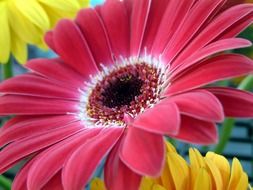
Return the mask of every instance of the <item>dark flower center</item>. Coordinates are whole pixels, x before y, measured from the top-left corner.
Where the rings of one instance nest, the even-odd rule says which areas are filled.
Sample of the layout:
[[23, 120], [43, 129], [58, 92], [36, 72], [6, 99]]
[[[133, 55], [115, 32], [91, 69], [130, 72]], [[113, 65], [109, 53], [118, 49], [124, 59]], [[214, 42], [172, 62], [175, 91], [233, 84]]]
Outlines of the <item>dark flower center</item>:
[[159, 95], [158, 89], [159, 85], [159, 79], [160, 71], [156, 68], [145, 63], [137, 63], [139, 64], [128, 65], [124, 67], [117, 69], [113, 70], [110, 74], [106, 76], [100, 81], [98, 81], [95, 87], [92, 91], [89, 97], [87, 108], [87, 112], [89, 117], [97, 123], [105, 124], [112, 123], [125, 123], [123, 122], [125, 112], [134, 116], [141, 112], [142, 110], [155, 103]]
[[110, 108], [116, 108], [124, 106], [129, 106], [131, 102], [135, 100], [135, 97], [138, 97], [141, 93], [141, 88], [143, 84], [143, 82], [138, 76], [132, 75], [126, 74], [128, 75], [124, 75], [119, 78], [118, 78], [109, 85], [101, 95], [103, 96], [102, 101], [104, 105]]

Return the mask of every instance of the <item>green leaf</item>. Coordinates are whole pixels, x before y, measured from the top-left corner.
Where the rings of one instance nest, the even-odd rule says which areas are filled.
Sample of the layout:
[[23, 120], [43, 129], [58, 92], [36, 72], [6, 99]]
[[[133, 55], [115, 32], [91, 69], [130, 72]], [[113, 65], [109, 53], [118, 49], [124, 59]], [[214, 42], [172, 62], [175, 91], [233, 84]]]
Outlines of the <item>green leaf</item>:
[[12, 184], [11, 180], [7, 178], [2, 175], [0, 175], [0, 189], [3, 188], [5, 190], [11, 190], [11, 184]]

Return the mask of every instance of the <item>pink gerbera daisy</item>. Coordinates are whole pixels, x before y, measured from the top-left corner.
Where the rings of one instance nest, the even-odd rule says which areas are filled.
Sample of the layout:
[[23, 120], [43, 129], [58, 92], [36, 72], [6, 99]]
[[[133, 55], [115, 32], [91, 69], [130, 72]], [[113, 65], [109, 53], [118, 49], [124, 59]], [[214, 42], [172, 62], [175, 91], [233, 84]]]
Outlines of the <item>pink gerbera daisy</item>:
[[45, 38], [48, 44], [60, 57], [55, 59], [39, 59], [30, 61], [26, 65], [30, 72], [5, 81], [0, 86], [0, 115], [14, 115], [16, 116], [4, 125], [0, 134], [0, 147], [4, 147], [0, 154], [0, 173], [4, 172], [21, 160], [26, 159], [26, 163], [16, 177], [13, 186], [13, 190], [63, 189], [68, 190], [80, 190], [88, 183], [100, 161], [107, 156], [104, 173], [107, 188], [111, 190], [137, 190], [143, 174], [154, 177], [159, 175], [164, 163], [164, 136], [168, 136], [192, 143], [208, 144], [217, 142], [217, 132], [215, 123], [223, 121], [224, 116], [235, 117], [253, 117], [253, 97], [251, 93], [230, 88], [212, 87], [205, 85], [221, 80], [252, 73], [253, 63], [249, 58], [236, 54], [222, 53], [227, 50], [250, 46], [250, 41], [234, 37], [253, 21], [253, 6], [248, 4], [232, 7], [224, 12], [220, 11], [226, 0], [108, 0], [102, 6], [81, 10], [75, 21], [65, 20], [60, 21], [54, 30], [49, 32]]

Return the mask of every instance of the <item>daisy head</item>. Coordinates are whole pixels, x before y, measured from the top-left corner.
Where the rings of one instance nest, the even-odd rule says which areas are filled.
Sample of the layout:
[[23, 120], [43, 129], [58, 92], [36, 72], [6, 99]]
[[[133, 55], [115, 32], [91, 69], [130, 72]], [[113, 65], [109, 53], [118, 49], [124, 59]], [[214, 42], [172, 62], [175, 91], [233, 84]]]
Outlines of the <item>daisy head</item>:
[[251, 45], [250, 41], [234, 37], [252, 23], [253, 6], [249, 4], [239, 5], [221, 12], [225, 0], [185, 0], [179, 1], [159, 0], [108, 0], [102, 6], [81, 10], [74, 21], [60, 20], [55, 29], [47, 33], [45, 40], [50, 48], [60, 56], [54, 59], [38, 59], [29, 61], [26, 65], [30, 72], [5, 81], [0, 86], [0, 115], [15, 115], [0, 131], [0, 146], [4, 147], [0, 154], [0, 173], [4, 172], [21, 160], [27, 158], [27, 163], [16, 177], [13, 185], [13, 189], [34, 189], [60, 187], [69, 190], [79, 190], [85, 186], [101, 161], [106, 157], [104, 173], [106, 186], [111, 190], [138, 189], [142, 175], [155, 177], [159, 176], [164, 163], [165, 148], [164, 143], [164, 135], [197, 144], [209, 144], [217, 142], [217, 131], [215, 123], [223, 121], [225, 116], [249, 118], [253, 116], [253, 95], [247, 92], [230, 88], [217, 87], [208, 85], [217, 81], [252, 73], [253, 69], [253, 61], [245, 56], [225, 52], [232, 49], [246, 47]]

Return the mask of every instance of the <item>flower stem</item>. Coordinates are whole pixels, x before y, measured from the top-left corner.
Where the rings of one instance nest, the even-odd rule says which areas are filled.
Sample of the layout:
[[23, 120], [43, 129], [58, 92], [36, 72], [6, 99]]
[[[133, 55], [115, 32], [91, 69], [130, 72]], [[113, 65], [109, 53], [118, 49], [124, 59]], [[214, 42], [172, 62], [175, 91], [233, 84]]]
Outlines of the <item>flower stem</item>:
[[13, 76], [12, 63], [12, 59], [10, 58], [7, 63], [3, 64], [2, 65], [2, 71], [3, 79], [7, 79], [12, 77]]
[[229, 119], [225, 119], [224, 123], [223, 123], [221, 132], [220, 136], [220, 140], [216, 147], [215, 148], [214, 152], [216, 152], [218, 154], [222, 154], [228, 142], [232, 132], [235, 122], [235, 120], [231, 118], [227, 118]]
[[11, 190], [11, 180], [10, 180], [5, 177], [1, 175], [0, 176], [0, 187], [1, 187], [5, 190]]
[[[214, 152], [219, 153], [217, 154], [222, 154], [228, 142], [235, 124], [235, 119], [229, 118], [225, 120], [222, 126], [222, 128], [220, 136], [220, 140], [218, 144], [216, 146], [214, 150]], [[238, 87], [238, 89], [245, 90], [249, 90], [253, 89], [253, 75], [249, 75], [242, 81]]]
[[250, 75], [248, 76], [242, 81], [238, 87], [238, 89], [244, 90], [248, 90], [249, 91], [253, 89], [253, 75]]
[[[0, 81], [3, 80], [10, 78], [13, 76], [12, 60], [11, 57], [10, 57], [7, 63], [1, 64], [0, 62], [2, 74], [2, 78], [0, 75]], [[1, 117], [0, 128], [8, 119], [8, 117], [3, 117], [2, 119]]]

